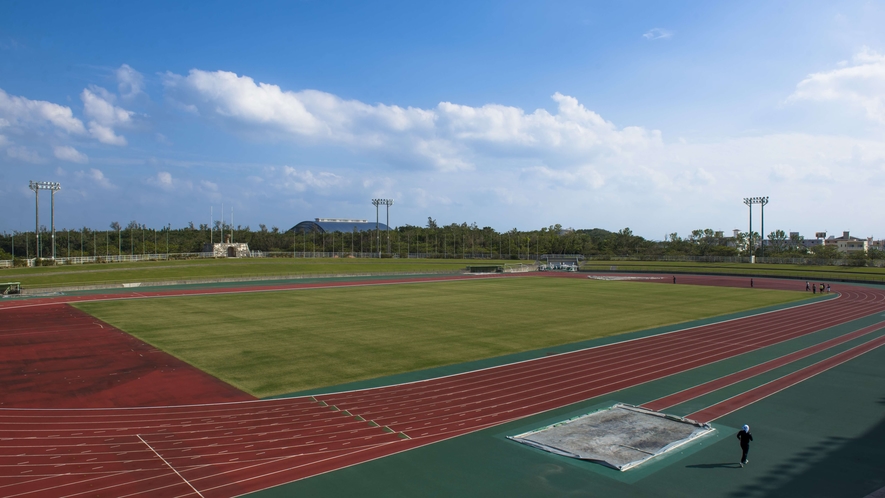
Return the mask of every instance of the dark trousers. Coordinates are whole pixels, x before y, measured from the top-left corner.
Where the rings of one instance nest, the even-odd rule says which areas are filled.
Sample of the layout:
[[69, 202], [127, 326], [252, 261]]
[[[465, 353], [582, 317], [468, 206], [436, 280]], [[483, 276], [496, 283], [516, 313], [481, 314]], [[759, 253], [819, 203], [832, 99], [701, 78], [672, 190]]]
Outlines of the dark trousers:
[[742, 452], [741, 463], [746, 463], [748, 460], [749, 446], [742, 446]]

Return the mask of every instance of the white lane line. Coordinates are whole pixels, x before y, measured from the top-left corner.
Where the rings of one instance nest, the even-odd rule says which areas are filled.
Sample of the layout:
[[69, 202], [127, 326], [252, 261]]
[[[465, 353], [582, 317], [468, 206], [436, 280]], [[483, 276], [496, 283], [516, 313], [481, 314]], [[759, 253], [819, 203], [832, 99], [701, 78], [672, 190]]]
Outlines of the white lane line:
[[138, 434], [136, 434], [139, 440], [140, 440], [159, 458], [194, 491], [196, 494], [202, 498], [204, 498], [204, 496], [186, 479], [170, 464], [149, 444]]

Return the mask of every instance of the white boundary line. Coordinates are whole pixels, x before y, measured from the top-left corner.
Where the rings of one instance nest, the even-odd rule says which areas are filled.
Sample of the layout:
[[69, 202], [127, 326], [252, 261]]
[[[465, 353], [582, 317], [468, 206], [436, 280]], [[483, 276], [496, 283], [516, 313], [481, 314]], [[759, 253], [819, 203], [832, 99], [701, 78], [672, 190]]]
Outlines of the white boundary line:
[[136, 434], [139, 440], [143, 443], [159, 458], [177, 475], [199, 496], [203, 498], [205, 497], [185, 478], [170, 464], [149, 444], [139, 435], [141, 434]]
[[[642, 340], [652, 337], [658, 337], [709, 326], [762, 316], [773, 313], [800, 308], [807, 306], [819, 305], [843, 298], [843, 293], [838, 293], [834, 298], [796, 305], [760, 313], [699, 325], [641, 337], [599, 345], [508, 363], [424, 379], [364, 388], [319, 393], [297, 396], [258, 399], [254, 400], [184, 405], [173, 405], [137, 407], [69, 408], [0, 408], [0, 412], [7, 411], [23, 411], [28, 410], [49, 412], [54, 411], [87, 411], [110, 410], [116, 411], [177, 408], [211, 406], [271, 402], [278, 402], [284, 400], [307, 399], [313, 396], [327, 396], [423, 383], [453, 377], [525, 363], [543, 360], [554, 357]], [[876, 312], [854, 318], [850, 320], [861, 319], [882, 312]], [[374, 285], [388, 285], [386, 284], [368, 284], [365, 286]], [[186, 296], [163, 296], [167, 297], [188, 297]], [[89, 301], [94, 302], [101, 300]]]

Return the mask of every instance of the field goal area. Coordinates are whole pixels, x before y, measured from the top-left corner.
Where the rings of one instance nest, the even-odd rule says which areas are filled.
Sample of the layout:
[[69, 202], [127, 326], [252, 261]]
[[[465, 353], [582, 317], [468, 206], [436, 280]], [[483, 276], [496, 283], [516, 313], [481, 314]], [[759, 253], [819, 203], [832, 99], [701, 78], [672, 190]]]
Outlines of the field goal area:
[[617, 403], [609, 408], [569, 419], [521, 434], [507, 437], [511, 440], [559, 455], [596, 462], [621, 471], [626, 471], [714, 431], [710, 425], [630, 405]]
[[20, 282], [7, 282], [5, 283], [0, 283], [0, 295], [20, 294], [21, 290]]

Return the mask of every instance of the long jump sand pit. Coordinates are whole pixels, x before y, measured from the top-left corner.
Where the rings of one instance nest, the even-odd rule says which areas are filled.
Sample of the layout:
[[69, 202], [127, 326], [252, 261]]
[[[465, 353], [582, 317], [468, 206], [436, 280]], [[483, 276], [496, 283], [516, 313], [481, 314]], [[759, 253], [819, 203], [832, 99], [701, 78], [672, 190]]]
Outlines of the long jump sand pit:
[[616, 404], [610, 408], [579, 416], [508, 438], [517, 442], [560, 455], [599, 463], [624, 472], [651, 459], [664, 454], [714, 431], [710, 425], [625, 404]]

